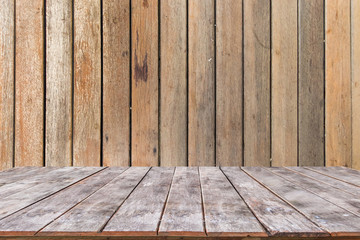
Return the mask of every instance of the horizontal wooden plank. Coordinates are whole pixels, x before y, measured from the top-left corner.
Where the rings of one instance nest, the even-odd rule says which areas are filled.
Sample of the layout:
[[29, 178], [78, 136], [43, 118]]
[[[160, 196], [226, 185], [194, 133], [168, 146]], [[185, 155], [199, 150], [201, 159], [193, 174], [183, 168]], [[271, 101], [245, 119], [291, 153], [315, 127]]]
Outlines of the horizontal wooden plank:
[[15, 167], [17, 168], [13, 168], [8, 171], [0, 172], [0, 186], [18, 181], [30, 177], [34, 174], [39, 171], [43, 171], [44, 168], [42, 167]]
[[331, 177], [332, 177], [340, 180], [357, 186], [360, 187], [360, 173], [359, 171], [346, 168], [338, 167], [329, 167], [325, 168], [319, 167], [308, 167], [306, 168]]

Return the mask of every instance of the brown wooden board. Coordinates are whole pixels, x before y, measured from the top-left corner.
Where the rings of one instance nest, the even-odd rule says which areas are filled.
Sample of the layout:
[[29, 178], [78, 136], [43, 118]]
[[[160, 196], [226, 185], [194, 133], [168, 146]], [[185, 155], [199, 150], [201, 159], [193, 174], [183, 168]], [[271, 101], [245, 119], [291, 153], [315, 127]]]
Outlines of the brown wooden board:
[[270, 15], [271, 1], [265, 0], [247, 0], [243, 2], [244, 6], [244, 98], [244, 166], [270, 166], [270, 123], [270, 73], [271, 69], [270, 32]]
[[14, 20], [15, 16], [14, 11], [14, 7], [15, 1], [1, 0], [0, 3], [0, 46], [0, 117], [0, 167], [0, 171], [13, 167], [13, 161], [14, 153], [13, 149], [14, 137], [14, 73], [15, 66], [14, 59], [14, 48], [15, 44], [14, 33]]
[[119, 176], [113, 178], [113, 180], [89, 197], [44, 228], [38, 235], [72, 235], [70, 236], [79, 235], [83, 236], [87, 235], [91, 236], [101, 231], [107, 222], [113, 215], [143, 178], [150, 169], [147, 167], [134, 167], [127, 170]]
[[271, 236], [282, 237], [308, 237], [327, 236], [329, 234], [321, 229], [301, 214], [295, 209], [272, 193], [242, 171], [241, 171], [239, 167], [221, 167], [222, 170], [257, 218], [266, 229]]
[[128, 166], [130, 162], [130, 126], [129, 122], [130, 116], [130, 47], [130, 1], [108, 0], [102, 1], [103, 7], [103, 92], [103, 133], [102, 137], [103, 147], [103, 166]]
[[359, 224], [360, 218], [350, 212], [345, 210], [310, 192], [261, 167], [245, 167], [242, 169], [282, 199], [290, 204], [309, 219], [328, 232], [333, 236], [358, 236], [360, 231], [360, 226]]
[[298, 143], [299, 152], [298, 161], [300, 166], [324, 166], [324, 144], [325, 139], [324, 130], [324, 106], [325, 102], [324, 89], [324, 9], [324, 0], [300, 0], [298, 13], [299, 15], [298, 44], [299, 48], [298, 53], [299, 67], [298, 94], [299, 92], [298, 101], [298, 132], [299, 136]]
[[160, 7], [160, 49], [160, 77], [161, 81], [160, 106], [161, 111], [160, 118], [160, 157], [160, 166], [187, 166], [187, 19], [187, 2], [183, 0], [161, 0]]
[[201, 191], [198, 168], [193, 167], [189, 168], [185, 167], [177, 167], [173, 179], [168, 199], [159, 228], [159, 235], [176, 236], [205, 236], [205, 229], [204, 229]]
[[157, 235], [158, 228], [170, 187], [174, 172], [174, 168], [163, 168], [153, 167], [142, 181], [116, 212], [105, 227], [102, 233], [105, 235], [115, 235], [119, 236], [123, 235], [132, 236], [148, 236]]
[[215, 166], [215, 63], [215, 38], [214, 23], [215, 19], [214, 4], [214, 0], [189, 0], [188, 13], [188, 34], [189, 48], [188, 52], [189, 58], [189, 93], [188, 106], [189, 110], [188, 123], [188, 166]]
[[[72, 186], [61, 191], [18, 212], [10, 216], [5, 218], [0, 221], [0, 235], [33, 235], [52, 222], [65, 213], [74, 207], [78, 204], [99, 191], [100, 187], [101, 188], [120, 174], [126, 169], [124, 168], [108, 168], [100, 172], [75, 184]], [[84, 218], [81, 220], [88, 220], [90, 219]]]
[[351, 42], [352, 44], [351, 48], [352, 54], [351, 54], [352, 86], [352, 141], [352, 168], [360, 169], [360, 146], [360, 128], [360, 66], [360, 1], [356, 0], [351, 0]]
[[357, 186], [360, 187], [360, 172], [356, 171], [356, 173], [352, 172], [350, 169], [335, 167], [319, 168], [321, 167], [306, 167], [309, 169], [316, 172], [335, 178]]
[[71, 173], [67, 175], [62, 175], [57, 178], [53, 179], [53, 182], [47, 183], [45, 182], [28, 189], [1, 199], [0, 200], [0, 206], [2, 206], [0, 210], [0, 220], [20, 210], [41, 200], [46, 198], [59, 191], [87, 177], [99, 171], [103, 170], [103, 168], [95, 168], [90, 167], [88, 168], [79, 169], [76, 173]]
[[72, 71], [72, 0], [61, 1], [53, 0], [46, 0], [46, 110], [45, 155], [45, 160], [46, 166], [71, 166], [72, 164]]
[[222, 0], [216, 2], [216, 166], [237, 166], [242, 164], [243, 140], [243, 118], [242, 114], [243, 104], [243, 49], [242, 30], [243, 20], [242, 12], [243, 0]]
[[100, 1], [96, 0], [78, 0], [74, 2], [74, 102], [73, 109], [74, 113], [73, 120], [73, 166], [100, 166], [101, 118], [101, 37], [100, 32], [101, 28], [100, 21], [101, 17], [100, 6]]
[[200, 167], [200, 177], [203, 200], [205, 224], [206, 232], [208, 236], [231, 236], [244, 237], [248, 236], [257, 237], [265, 237], [267, 234], [261, 225], [242, 199], [234, 189], [231, 184], [219, 168], [209, 167]]
[[132, 92], [131, 139], [131, 162], [131, 166], [158, 166], [158, 140], [158, 110], [158, 88], [159, 90], [158, 62], [158, 0], [131, 0], [131, 15], [132, 57]]
[[16, 15], [16, 29], [15, 72], [15, 152], [15, 166], [43, 166], [44, 130], [44, 49], [44, 0], [19, 0], [15, 1]]

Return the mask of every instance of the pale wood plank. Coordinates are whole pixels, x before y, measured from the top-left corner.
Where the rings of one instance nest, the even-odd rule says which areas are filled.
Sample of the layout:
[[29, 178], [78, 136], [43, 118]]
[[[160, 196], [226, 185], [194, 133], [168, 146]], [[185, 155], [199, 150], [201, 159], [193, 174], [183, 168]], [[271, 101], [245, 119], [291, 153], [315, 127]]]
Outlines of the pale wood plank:
[[299, 155], [299, 166], [324, 166], [325, 157], [324, 152], [325, 137], [324, 134], [324, 106], [325, 102], [324, 89], [324, 0], [300, 0], [299, 3], [299, 56], [299, 62], [298, 105], [299, 109], [298, 130], [299, 137], [298, 141]]
[[243, 93], [243, 66], [242, 62], [243, 58], [242, 43], [242, 17], [242, 4], [243, 0], [222, 0], [216, 2], [216, 166], [237, 166], [242, 165], [243, 139], [243, 118], [242, 113], [243, 103], [242, 99]]
[[159, 235], [178, 236], [205, 236], [205, 231], [203, 221], [202, 200], [201, 195], [201, 191], [198, 168], [192, 167], [177, 167], [174, 176], [169, 194], [169, 197], [164, 210], [164, 214], [159, 227]]
[[357, 187], [353, 185], [333, 178], [311, 170], [301, 167], [289, 167], [286, 169], [289, 169], [293, 171], [295, 171], [313, 179], [322, 183], [323, 184], [327, 184], [332, 186], [336, 188], [354, 195], [356, 195], [360, 197], [360, 188]]
[[46, 166], [71, 166], [72, 162], [72, 71], [72, 0], [63, 1], [51, 0], [46, 0], [46, 126], [45, 149], [45, 160]]
[[[32, 236], [40, 230], [82, 201], [91, 196], [101, 188], [123, 172], [126, 168], [108, 168], [90, 177], [85, 179], [70, 187], [61, 191], [18, 212], [0, 221], [0, 234], [4, 236], [17, 235], [25, 236], [27, 235]], [[87, 222], [90, 218], [83, 218], [82, 221]]]
[[209, 167], [200, 167], [200, 178], [202, 191], [206, 231], [208, 236], [229, 236], [244, 237], [248, 236], [257, 237], [266, 237], [267, 235], [263, 228], [242, 199], [235, 190], [231, 184], [220, 170], [219, 168]]
[[89, 167], [87, 168], [79, 169], [76, 173], [72, 173], [65, 175], [60, 176], [49, 183], [45, 182], [28, 189], [1, 199], [0, 200], [0, 206], [2, 206], [0, 210], [0, 220], [20, 210], [41, 200], [46, 198], [59, 191], [89, 176], [90, 175], [102, 170], [102, 168], [97, 167]]
[[130, 125], [129, 121], [130, 115], [130, 32], [130, 1], [122, 0], [105, 0], [103, 3], [103, 137], [103, 166], [128, 166], [130, 162], [130, 154], [129, 150], [130, 136]]
[[15, 83], [16, 87], [15, 92], [15, 166], [43, 166], [43, 150], [44, 144], [43, 140], [44, 128], [44, 59], [44, 0], [35, 0], [31, 1], [25, 0], [16, 0], [16, 49], [15, 53], [16, 57]]
[[329, 235], [290, 206], [246, 174], [237, 167], [221, 167], [222, 170], [232, 183], [235, 188], [242, 197], [257, 218], [271, 235], [271, 236], [301, 237], [313, 237]]
[[120, 208], [110, 220], [103, 230], [103, 234], [108, 235], [114, 235], [121, 236], [119, 235], [136, 236], [152, 236], [157, 234], [158, 226], [169, 190], [174, 172], [174, 168], [163, 168], [153, 167], [129, 197], [122, 205]]
[[0, 186], [4, 185], [5, 184], [11, 183], [23, 178], [25, 176], [32, 175], [28, 172], [36, 171], [40, 169], [42, 169], [38, 167], [14, 167], [0, 172]]
[[160, 5], [161, 9], [160, 12], [161, 16], [160, 20], [161, 40], [160, 44], [161, 58], [160, 76], [161, 82], [161, 95], [160, 134], [161, 144], [160, 149], [161, 153], [160, 166], [187, 166], [187, 72], [187, 25], [186, 21], [187, 13], [187, 5], [186, 1], [180, 0], [163, 0]]
[[2, 0], [0, 2], [1, 9], [0, 7], [0, 120], [0, 171], [13, 167], [13, 156], [14, 152], [13, 150], [14, 124], [14, 46], [15, 42], [14, 35], [14, 1]]
[[86, 236], [87, 235], [91, 236], [101, 231], [103, 227], [116, 211], [123, 203], [137, 185], [143, 178], [150, 169], [147, 167], [132, 167], [120, 175], [115, 178], [105, 186], [66, 213], [43, 229], [38, 235], [62, 235], [66, 234]]
[[280, 166], [284, 165], [297, 166], [297, 0], [283, 0], [281, 1], [271, 1], [272, 5], [272, 95], [272, 166]]
[[317, 172], [340, 180], [357, 186], [360, 187], [360, 173], [357, 174], [353, 172], [351, 172], [346, 169], [345, 169], [334, 167], [320, 168], [322, 167], [309, 167], [308, 169], [312, 170]]
[[158, 74], [158, 0], [132, 0], [132, 24], [132, 79], [132, 132], [131, 136], [132, 148], [131, 152], [132, 158], [132, 166], [157, 166], [158, 164], [158, 88], [159, 79]]
[[350, 5], [351, 1], [347, 0], [326, 0], [325, 9], [326, 21], [325, 25], [326, 31], [326, 42], [325, 53], [326, 51], [325, 67], [326, 71], [325, 76], [326, 88], [325, 119], [325, 136], [326, 134], [325, 144], [326, 166], [351, 166], [351, 73], [350, 68], [351, 64], [350, 59]]
[[215, 19], [214, 4], [214, 0], [189, 0], [188, 12], [189, 12], [188, 26], [189, 56], [189, 90], [188, 143], [188, 162], [189, 166], [215, 166], [215, 72], [215, 66], [214, 62], [215, 52], [215, 38], [214, 23]]
[[270, 12], [271, 2], [267, 0], [250, 0], [244, 1], [244, 95], [244, 166], [270, 166], [270, 110], [270, 75], [271, 67], [270, 63], [271, 59], [270, 50]]
[[352, 53], [351, 57], [352, 61], [351, 65], [352, 73], [352, 110], [352, 163], [351, 167], [356, 169], [360, 169], [360, 146], [360, 128], [360, 66], [360, 1], [356, 0], [351, 0], [351, 32], [352, 36], [351, 41], [352, 45], [351, 47]]
[[358, 223], [360, 218], [350, 212], [345, 210], [306, 190], [278, 176], [263, 168], [257, 167], [244, 167], [243, 170], [269, 189], [282, 199], [290, 204], [308, 218], [319, 226], [325, 229], [333, 236], [358, 236], [360, 230], [360, 226]]
[[74, 166], [100, 166], [100, 142], [101, 138], [100, 134], [101, 98], [101, 59], [100, 12], [100, 0], [79, 0], [74, 2], [74, 91], [73, 142], [73, 162]]

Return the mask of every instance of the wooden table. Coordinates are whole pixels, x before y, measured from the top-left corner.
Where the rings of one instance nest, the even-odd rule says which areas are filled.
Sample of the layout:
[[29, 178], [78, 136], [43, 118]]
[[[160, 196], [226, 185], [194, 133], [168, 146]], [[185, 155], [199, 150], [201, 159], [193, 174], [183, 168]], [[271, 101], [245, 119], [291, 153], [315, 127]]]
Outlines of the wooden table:
[[23, 167], [0, 172], [0, 236], [8, 239], [17, 237], [50, 239], [54, 237], [68, 238], [117, 239], [170, 239], [202, 237], [212, 238], [223, 237], [255, 237], [260, 238], [275, 237], [337, 239], [348, 237], [352, 239], [360, 238], [360, 172], [342, 167], [308, 167], [304, 168], [296, 167], [280, 168], [240, 167], [192, 167], [163, 168], [135, 167], [126, 168], [116, 167], [107, 168], [93, 167], [40, 168], [32, 167]]

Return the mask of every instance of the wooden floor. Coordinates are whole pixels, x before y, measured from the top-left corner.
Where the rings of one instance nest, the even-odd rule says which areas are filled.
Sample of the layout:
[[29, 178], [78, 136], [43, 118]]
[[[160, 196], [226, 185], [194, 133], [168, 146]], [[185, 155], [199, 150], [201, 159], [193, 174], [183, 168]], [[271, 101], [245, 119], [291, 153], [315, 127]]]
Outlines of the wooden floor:
[[202, 167], [198, 168], [182, 167], [172, 168], [148, 167], [112, 168], [89, 167], [44, 168], [26, 167], [0, 172], [0, 238], [30, 237], [47, 239], [55, 236], [79, 238], [83, 237], [104, 238], [138, 236], [169, 239], [179, 237], [254, 237], [333, 238], [345, 237], [360, 238], [360, 172], [342, 167], [290, 167], [286, 168], [236, 167]]

